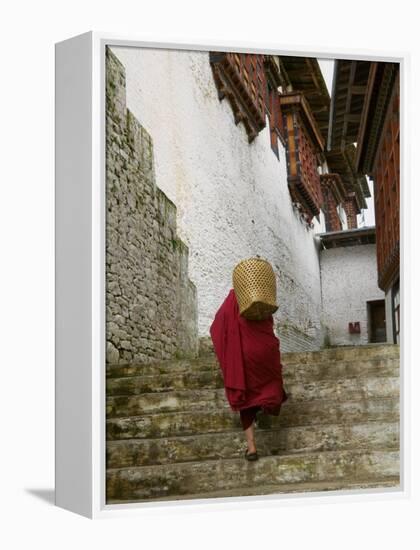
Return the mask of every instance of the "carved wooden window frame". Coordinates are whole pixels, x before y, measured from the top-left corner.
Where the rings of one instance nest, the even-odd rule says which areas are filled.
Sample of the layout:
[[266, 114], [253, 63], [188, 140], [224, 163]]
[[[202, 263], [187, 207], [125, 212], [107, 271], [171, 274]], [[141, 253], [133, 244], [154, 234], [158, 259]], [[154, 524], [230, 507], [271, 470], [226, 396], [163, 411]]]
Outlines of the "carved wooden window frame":
[[244, 123], [248, 138], [250, 144], [266, 125], [265, 115], [266, 111], [266, 82], [263, 62], [265, 56], [258, 54], [243, 54], [231, 52], [210, 52], [210, 62], [218, 92], [218, 96], [221, 101], [226, 97], [230, 103], [234, 116], [235, 124]]
[[323, 202], [320, 179], [318, 168], [321, 164], [320, 155], [324, 149], [324, 141], [304, 95], [300, 92], [292, 92], [279, 95], [282, 113], [285, 138], [288, 175], [288, 185], [292, 199], [304, 213], [309, 223], [314, 216], [318, 216]]

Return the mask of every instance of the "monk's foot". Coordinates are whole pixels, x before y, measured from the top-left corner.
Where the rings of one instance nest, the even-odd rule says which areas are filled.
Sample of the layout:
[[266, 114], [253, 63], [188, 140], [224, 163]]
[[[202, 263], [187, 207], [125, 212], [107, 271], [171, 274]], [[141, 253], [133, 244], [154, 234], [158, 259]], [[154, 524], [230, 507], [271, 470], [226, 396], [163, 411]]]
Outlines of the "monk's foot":
[[246, 460], [250, 461], [254, 461], [258, 459], [258, 454], [255, 447], [254, 448], [253, 452], [246, 448], [245, 455]]

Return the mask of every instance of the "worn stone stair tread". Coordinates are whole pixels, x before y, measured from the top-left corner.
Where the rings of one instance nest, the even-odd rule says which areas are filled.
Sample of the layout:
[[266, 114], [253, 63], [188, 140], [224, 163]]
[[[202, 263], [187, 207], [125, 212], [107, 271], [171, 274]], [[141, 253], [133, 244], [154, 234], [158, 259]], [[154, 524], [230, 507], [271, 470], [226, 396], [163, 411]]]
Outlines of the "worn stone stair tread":
[[[215, 356], [213, 359], [208, 359], [190, 363], [182, 362], [170, 362], [153, 364], [107, 365], [106, 372], [107, 381], [117, 378], [128, 378], [142, 376], [147, 376], [185, 374], [199, 374], [205, 371], [213, 372], [221, 374], [220, 366]], [[383, 357], [365, 357], [347, 358], [339, 361], [332, 359], [321, 360], [317, 359], [305, 362], [295, 362], [282, 358], [283, 370], [283, 375], [289, 375], [294, 376], [294, 372], [299, 372], [299, 375], [304, 374], [310, 376], [317, 371], [332, 371], [326, 376], [340, 376], [342, 368], [350, 370], [353, 368], [357, 370], [363, 371], [367, 365], [380, 368], [382, 363], [388, 366], [391, 365], [394, 369], [399, 370], [399, 356], [389, 356]]]
[[[282, 361], [291, 363], [302, 362], [310, 362], [314, 360], [340, 360], [344, 357], [357, 358], [361, 357], [365, 359], [376, 356], [390, 356], [399, 357], [400, 353], [400, 348], [399, 344], [385, 343], [371, 343], [369, 344], [357, 345], [353, 346], [351, 345], [339, 346], [312, 351], [296, 352], [282, 352]], [[203, 360], [215, 355], [214, 349], [209, 349], [199, 355]]]
[[[161, 415], [166, 417], [171, 415], [184, 414], [205, 415], [229, 412], [233, 416], [240, 414], [234, 410], [233, 412], [227, 402], [219, 409], [209, 411], [203, 410], [191, 410], [185, 409], [181, 410], [155, 411], [148, 412], [143, 410], [140, 414], [114, 417], [108, 417], [106, 422], [113, 422], [119, 420], [139, 420], [145, 417], [156, 417]], [[321, 398], [302, 402], [292, 403], [288, 401], [283, 404], [281, 410], [284, 411], [286, 407], [290, 408], [294, 405], [310, 404], [315, 406], [323, 403], [330, 406], [339, 405], [339, 406], [356, 403], [364, 403], [366, 399], [355, 400], [353, 399], [345, 401], [336, 399], [325, 399]], [[399, 404], [399, 396], [388, 396], [386, 397], [371, 397], [369, 398], [373, 403], [378, 402], [391, 402]], [[280, 417], [283, 412], [280, 412]]]
[[[256, 429], [257, 446], [260, 456], [277, 456], [334, 450], [346, 450], [363, 447], [372, 449], [376, 447], [395, 449], [399, 441], [399, 421], [387, 422], [372, 421], [356, 424], [332, 424], [321, 426], [288, 427], [280, 429]], [[139, 466], [174, 463], [242, 456], [244, 443], [242, 430], [151, 438], [138, 438], [114, 440], [107, 440], [107, 467]]]
[[289, 400], [282, 406], [279, 417], [258, 413], [256, 435], [260, 459], [249, 464], [242, 455], [246, 445], [238, 411], [232, 411], [227, 400], [219, 366], [214, 350], [194, 360], [187, 359], [144, 365], [107, 365], [107, 483], [107, 503], [122, 503], [158, 500], [198, 499], [202, 497], [261, 495], [283, 492], [326, 491], [352, 488], [398, 486], [400, 469], [399, 450], [399, 346], [377, 344], [368, 346], [351, 346], [313, 352], [282, 354], [283, 376]]
[[[360, 386], [364, 383], [371, 381], [374, 383], [381, 381], [390, 380], [399, 382], [399, 376], [369, 376], [371, 375], [363, 377], [354, 377], [334, 379], [330, 380], [330, 379], [313, 382], [299, 382], [293, 381], [293, 383], [289, 385], [289, 392], [295, 397], [297, 388], [305, 386], [314, 386], [317, 391], [324, 388], [331, 388], [334, 384], [339, 385], [344, 385], [348, 382], [353, 385], [355, 380], [361, 381]], [[212, 392], [217, 392], [221, 395], [225, 395], [223, 386], [220, 388], [201, 388], [173, 390], [154, 392], [145, 392], [140, 394], [128, 395], [112, 395], [108, 397], [111, 399], [121, 397], [140, 397], [155, 396], [157, 393], [160, 397], [165, 396], [169, 397], [173, 394], [179, 394], [183, 396], [191, 394], [198, 395], [208, 395]], [[307, 392], [302, 400], [311, 401], [316, 399], [307, 399]], [[295, 393], [292, 392], [294, 388]]]
[[[253, 465], [259, 466], [265, 461], [284, 461], [285, 459], [308, 458], [326, 459], [330, 458], [333, 459], [342, 456], [350, 455], [363, 456], [387, 453], [399, 453], [399, 446], [394, 447], [369, 449], [364, 447], [356, 449], [333, 451], [322, 451], [302, 453], [298, 455], [295, 453], [286, 453], [279, 455], [261, 456]], [[200, 466], [204, 469], [211, 468], [216, 464], [229, 463], [248, 468], [250, 465], [248, 461], [245, 461], [243, 457], [233, 457], [231, 458], [221, 458], [205, 460], [199, 460], [175, 463], [167, 464], [159, 464], [135, 467], [127, 466], [128, 467], [108, 468], [109, 473], [120, 471], [142, 471], [147, 470], [154, 471], [165, 470], [169, 468], [173, 468], [182, 470], [186, 467]], [[244, 451], [246, 446], [244, 441]]]
[[313, 351], [301, 352], [294, 352], [282, 353], [282, 362], [291, 364], [298, 363], [307, 363], [315, 361], [323, 361], [327, 360], [338, 361], [347, 358], [350, 360], [368, 360], [375, 357], [400, 357], [400, 349], [399, 345], [393, 344], [386, 344], [380, 343], [378, 344], [368, 344], [356, 346], [340, 346]]
[[[280, 413], [279, 417], [271, 417], [264, 415], [259, 415], [258, 422], [259, 426], [269, 427], [273, 426], [284, 427], [331, 424], [333, 419], [346, 424], [350, 424], [364, 420], [373, 420], [392, 421], [399, 418], [399, 397], [388, 397], [357, 401], [331, 402], [323, 400], [319, 401], [312, 401], [304, 410], [301, 404], [286, 403]], [[162, 436], [172, 433], [185, 435], [197, 433], [197, 430], [206, 433], [220, 431], [220, 425], [225, 426], [231, 430], [232, 426], [240, 427], [239, 413], [232, 412], [228, 406], [216, 411], [195, 411], [193, 415], [188, 411], [170, 411], [144, 415], [107, 418], [107, 432], [113, 434], [113, 439], [125, 439], [129, 433], [132, 439], [152, 433], [158, 433]]]
[[180, 495], [196, 492], [202, 492], [245, 487], [250, 485], [261, 486], [265, 484], [294, 483], [313, 481], [337, 481], [350, 477], [355, 483], [368, 479], [372, 481], [399, 476], [399, 449], [361, 449], [344, 451], [325, 451], [314, 453], [262, 457], [257, 461], [250, 463], [243, 458], [218, 459], [183, 463], [107, 469], [107, 498], [121, 498], [121, 491], [129, 499], [145, 498], [178, 494]]
[[108, 363], [106, 366], [106, 374], [107, 378], [136, 376], [140, 375], [144, 375], [169, 374], [175, 372], [198, 372], [209, 369], [220, 369], [217, 360], [215, 356], [211, 356], [206, 358], [201, 358], [190, 360], [166, 360], [161, 362], [143, 363], [120, 363], [116, 364]]
[[[165, 410], [185, 410], [216, 409], [228, 406], [224, 388], [216, 389], [195, 389], [145, 393], [126, 396], [107, 396], [107, 414], [109, 418], [118, 416], [129, 416], [151, 412], [157, 412]], [[337, 396], [337, 400], [359, 400], [374, 397], [383, 397], [391, 395], [397, 395], [399, 391], [399, 377], [388, 377], [374, 377], [327, 380], [311, 383], [292, 383], [285, 387], [295, 402], [305, 403], [317, 400], [331, 400], [332, 395]]]
[[135, 395], [141, 393], [163, 393], [167, 391], [179, 391], [191, 389], [214, 389], [223, 387], [223, 380], [217, 371], [211, 369], [198, 372], [187, 372], [164, 374], [159, 376], [153, 375], [142, 376], [142, 375], [119, 377], [115, 377], [108, 379], [106, 383], [108, 396], [114, 396]]
[[[230, 428], [220, 431], [204, 433], [178, 434], [166, 436], [162, 436], [139, 438], [128, 438], [124, 440], [107, 440], [107, 442], [142, 441], [176, 440], [186, 438], [201, 438], [210, 435], [224, 435], [224, 436], [240, 434], [243, 439], [243, 430]], [[398, 416], [395, 416], [395, 419], [390, 421], [376, 420], [369, 420], [362, 422], [353, 422], [349, 423], [332, 421], [334, 422], [326, 422], [322, 424], [316, 424], [315, 427], [327, 429], [331, 427], [351, 427], [355, 428], [365, 426], [384, 424], [399, 424]], [[280, 427], [272, 427], [266, 428], [256, 425], [255, 432], [258, 438], [258, 433], [274, 433], [280, 430], [295, 430], [307, 428], [308, 429], [315, 429], [313, 424], [305, 424], [303, 425]]]
[[[362, 363], [377, 359], [400, 359], [400, 345], [392, 344], [370, 344], [361, 346], [344, 346], [316, 351], [306, 352], [282, 353], [282, 362], [285, 366], [304, 365], [326, 363], [333, 364], [338, 361], [353, 362], [358, 362]], [[115, 364], [107, 363], [106, 368], [107, 377], [122, 376], [129, 376], [135, 373], [142, 374], [170, 373], [179, 370], [195, 371], [204, 369], [219, 368], [217, 358], [213, 350], [191, 359], [169, 359], [148, 363], [121, 363]]]
[[[198, 372], [180, 371], [158, 375], [154, 374], [112, 377], [107, 379], [107, 395], [112, 396], [134, 395], [140, 393], [150, 393], [180, 390], [184, 387], [188, 389], [207, 389], [223, 387], [223, 380], [220, 369], [202, 369]], [[321, 382], [330, 380], [359, 378], [363, 380], [369, 377], [375, 378], [394, 377], [399, 376], [399, 367], [394, 358], [386, 360], [374, 360], [365, 368], [358, 363], [350, 361], [332, 365], [319, 364], [318, 372], [313, 364], [309, 370], [303, 367], [299, 370], [294, 368], [289, 371], [283, 369], [283, 379], [285, 383], [308, 383], [317, 381]], [[378, 367], [378, 362], [386, 364]]]
[[[309, 493], [313, 496], [320, 492], [358, 492], [369, 493], [373, 489], [392, 489], [396, 490], [400, 489], [400, 477], [389, 477], [382, 480], [377, 480], [373, 481], [369, 480], [356, 482], [352, 480], [345, 479], [337, 481], [304, 482], [288, 484], [278, 484], [244, 487], [226, 490], [212, 491], [204, 493], [194, 493], [177, 496], [178, 495], [141, 499], [136, 499], [131, 501], [136, 503], [143, 502], [160, 501], [193, 500], [225, 498], [232, 498], [252, 496], [260, 496], [263, 498], [269, 495], [296, 493]], [[106, 504], [126, 504], [130, 501], [115, 499], [108, 499]]]

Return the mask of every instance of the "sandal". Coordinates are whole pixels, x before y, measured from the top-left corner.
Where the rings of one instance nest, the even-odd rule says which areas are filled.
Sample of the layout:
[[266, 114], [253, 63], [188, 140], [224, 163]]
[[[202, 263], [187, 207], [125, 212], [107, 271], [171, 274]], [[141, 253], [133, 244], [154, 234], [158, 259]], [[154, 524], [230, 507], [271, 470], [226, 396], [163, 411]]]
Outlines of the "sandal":
[[258, 455], [257, 451], [253, 452], [254, 453], [249, 453], [248, 449], [246, 449], [245, 452], [245, 456], [246, 460], [250, 461], [254, 461], [258, 459]]

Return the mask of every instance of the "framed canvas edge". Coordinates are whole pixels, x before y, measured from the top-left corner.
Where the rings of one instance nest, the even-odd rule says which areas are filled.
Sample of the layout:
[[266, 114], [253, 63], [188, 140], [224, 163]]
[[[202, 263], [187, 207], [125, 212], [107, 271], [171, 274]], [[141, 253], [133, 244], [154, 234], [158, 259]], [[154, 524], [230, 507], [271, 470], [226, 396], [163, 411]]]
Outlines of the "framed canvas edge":
[[[92, 386], [92, 275], [91, 271], [92, 257], [92, 141], [92, 33], [87, 33], [55, 45], [55, 205], [55, 372], [55, 505], [88, 517], [92, 517], [92, 502], [94, 489], [92, 483], [92, 397], [95, 392]], [[73, 407], [76, 399], [79, 406]]]
[[401, 482], [399, 487], [306, 493], [281, 494], [201, 499], [162, 501], [119, 504], [106, 504], [105, 497], [106, 469], [106, 459], [105, 342], [105, 128], [105, 47], [110, 46], [196, 50], [242, 51], [259, 53], [314, 56], [327, 59], [332, 58], [370, 60], [398, 62], [401, 67], [401, 179], [409, 184], [408, 153], [409, 118], [407, 114], [409, 102], [409, 76], [410, 54], [406, 52], [391, 53], [322, 47], [295, 46], [291, 47], [278, 44], [205, 40], [186, 42], [182, 40], [161, 40], [157, 38], [125, 37], [109, 33], [91, 31], [92, 47], [92, 190], [91, 235], [92, 258], [91, 303], [92, 332], [91, 363], [91, 420], [92, 447], [91, 451], [92, 497], [90, 517], [100, 519], [156, 512], [160, 510], [175, 512], [207, 511], [243, 507], [273, 507], [304, 504], [325, 504], [325, 497], [329, 503], [393, 500], [410, 497], [410, 460], [409, 413], [410, 409], [409, 388], [410, 372], [407, 323], [409, 313], [410, 285], [406, 252], [409, 221], [409, 185], [402, 186], [400, 211], [402, 246], [401, 266], [403, 264], [401, 289], [402, 313], [402, 323], [400, 394], [400, 445], [401, 457], [400, 464]]

